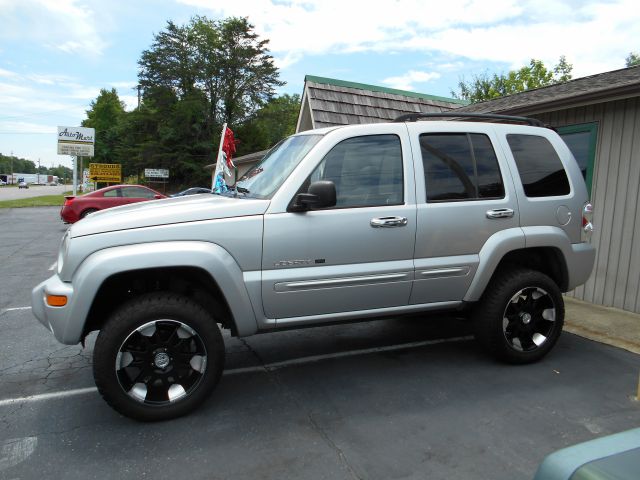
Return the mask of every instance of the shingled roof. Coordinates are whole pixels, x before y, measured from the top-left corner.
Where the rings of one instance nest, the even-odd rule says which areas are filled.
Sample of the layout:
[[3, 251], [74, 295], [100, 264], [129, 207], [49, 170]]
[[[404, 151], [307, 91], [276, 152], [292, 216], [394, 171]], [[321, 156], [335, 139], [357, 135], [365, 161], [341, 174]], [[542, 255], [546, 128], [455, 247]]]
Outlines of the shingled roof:
[[306, 75], [303, 97], [296, 132], [318, 128], [343, 125], [388, 122], [405, 113], [430, 112], [446, 112], [467, 104], [466, 101], [406, 91], [315, 76]]
[[636, 66], [607, 72], [575, 79], [564, 83], [536, 89], [462, 107], [459, 111], [482, 113], [532, 114], [547, 111], [555, 110], [588, 103], [597, 103], [601, 101], [608, 101], [614, 98], [623, 98], [640, 94], [640, 66]]

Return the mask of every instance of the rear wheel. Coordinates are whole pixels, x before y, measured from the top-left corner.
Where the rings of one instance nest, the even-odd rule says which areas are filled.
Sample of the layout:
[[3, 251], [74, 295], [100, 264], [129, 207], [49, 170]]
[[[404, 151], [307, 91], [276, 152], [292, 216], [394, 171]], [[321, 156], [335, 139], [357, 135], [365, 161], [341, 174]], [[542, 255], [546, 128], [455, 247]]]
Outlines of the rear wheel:
[[561, 333], [564, 320], [564, 303], [560, 290], [553, 280], [541, 272], [525, 269], [515, 268], [501, 272], [489, 284], [482, 299], [476, 307], [474, 314], [474, 325], [477, 340], [487, 351], [498, 359], [512, 363], [529, 363], [539, 360], [553, 348]]
[[97, 211], [99, 210], [91, 208], [83, 211], [80, 215], [80, 219], [82, 219], [86, 217], [88, 215]]
[[165, 420], [186, 414], [203, 402], [215, 387], [220, 378], [224, 361], [224, 346], [221, 334], [214, 318], [199, 305], [186, 297], [171, 293], [155, 293], [142, 296], [125, 305], [114, 313], [99, 334], [94, 351], [94, 376], [98, 389], [105, 400], [116, 410], [126, 416], [143, 421]]

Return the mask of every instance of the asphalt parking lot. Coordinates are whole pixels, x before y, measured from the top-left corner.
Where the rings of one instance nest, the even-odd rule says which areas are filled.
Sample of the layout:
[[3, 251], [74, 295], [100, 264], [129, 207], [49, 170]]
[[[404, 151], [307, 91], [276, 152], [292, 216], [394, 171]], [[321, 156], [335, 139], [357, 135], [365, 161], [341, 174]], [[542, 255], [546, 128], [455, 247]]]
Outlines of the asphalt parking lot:
[[0, 479], [62, 478], [77, 479], [123, 477], [217, 479], [531, 479], [540, 461], [551, 452], [568, 445], [640, 426], [640, 404], [635, 400], [640, 364], [640, 356], [565, 333], [554, 351], [538, 364], [516, 367], [499, 364], [484, 356], [469, 337], [469, 328], [463, 321], [445, 317], [390, 319], [365, 323], [265, 334], [238, 340], [225, 335], [227, 355], [226, 371], [217, 390], [201, 409], [186, 417], [165, 423], [141, 424], [120, 416], [108, 407], [95, 391], [91, 371], [92, 338], [86, 348], [60, 345], [30, 312], [30, 289], [50, 275], [60, 239], [66, 228], [58, 219], [59, 208], [0, 210]]

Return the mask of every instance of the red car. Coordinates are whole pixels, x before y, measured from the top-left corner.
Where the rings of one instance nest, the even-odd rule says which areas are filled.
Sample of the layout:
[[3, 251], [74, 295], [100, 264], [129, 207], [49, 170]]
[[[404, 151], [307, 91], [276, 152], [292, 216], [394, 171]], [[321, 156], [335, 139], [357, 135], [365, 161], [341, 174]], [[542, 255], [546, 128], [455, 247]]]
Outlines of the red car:
[[104, 209], [143, 201], [166, 198], [166, 196], [154, 190], [144, 186], [136, 185], [116, 185], [100, 189], [82, 196], [65, 196], [65, 201], [60, 214], [62, 220], [66, 223], [74, 223], [83, 218], [90, 213]]

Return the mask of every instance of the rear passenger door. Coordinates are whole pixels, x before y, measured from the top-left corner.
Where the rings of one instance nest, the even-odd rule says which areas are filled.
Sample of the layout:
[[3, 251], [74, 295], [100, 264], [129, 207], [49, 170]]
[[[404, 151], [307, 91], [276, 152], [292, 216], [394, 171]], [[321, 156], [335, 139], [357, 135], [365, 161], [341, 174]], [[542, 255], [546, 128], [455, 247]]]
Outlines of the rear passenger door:
[[498, 232], [519, 226], [518, 207], [510, 172], [502, 156], [492, 127], [486, 124], [437, 122], [419, 122], [408, 125], [416, 167], [417, 228], [415, 254], [415, 278], [410, 300], [410, 304], [456, 301], [462, 300], [477, 269], [480, 251], [490, 237]]

